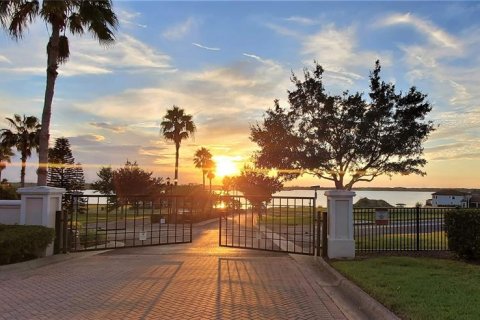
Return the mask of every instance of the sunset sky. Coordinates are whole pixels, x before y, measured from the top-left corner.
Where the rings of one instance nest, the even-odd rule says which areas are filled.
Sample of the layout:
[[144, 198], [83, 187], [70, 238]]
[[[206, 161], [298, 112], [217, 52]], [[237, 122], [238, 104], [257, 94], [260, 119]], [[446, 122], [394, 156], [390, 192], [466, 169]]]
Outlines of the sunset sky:
[[[259, 121], [276, 98], [285, 106], [291, 72], [300, 73], [303, 67], [311, 67], [315, 59], [326, 69], [325, 84], [329, 92], [338, 94], [345, 90], [368, 91], [368, 76], [377, 58], [382, 62], [384, 80], [394, 82], [403, 92], [413, 85], [427, 94], [433, 107], [430, 117], [439, 127], [425, 144], [425, 155], [428, 161], [426, 177], [408, 176], [381, 177], [371, 183], [356, 186], [453, 187], [478, 188], [480, 179], [480, 19], [480, 4], [476, 2], [265, 2], [209, 2], [113, 1], [120, 21], [116, 44], [105, 49], [88, 36], [82, 38], [70, 37], [71, 59], [61, 66], [54, 99], [51, 130], [52, 140], [61, 136], [69, 138], [76, 161], [83, 163], [87, 182], [93, 182], [100, 166], [120, 167], [128, 159], [159, 176], [173, 178], [175, 153], [173, 144], [167, 142], [160, 136], [159, 125], [167, 109], [177, 105], [193, 116], [198, 130], [194, 138], [183, 142], [180, 151], [180, 183], [201, 183], [201, 171], [193, 167], [193, 153], [201, 146], [207, 147], [224, 166], [241, 167], [257, 146], [249, 141], [249, 126]], [[12, 41], [5, 32], [0, 33], [0, 118], [11, 117], [14, 113], [41, 116], [45, 86], [46, 46], [50, 32], [45, 24], [37, 21], [20, 42]], [[11, 181], [19, 181], [20, 166], [17, 158], [1, 175]], [[332, 186], [332, 182], [305, 177], [289, 184]], [[27, 181], [35, 182], [36, 156], [28, 160]], [[0, 128], [6, 128], [6, 122], [0, 119]], [[218, 178], [212, 183], [220, 184], [222, 179]]]

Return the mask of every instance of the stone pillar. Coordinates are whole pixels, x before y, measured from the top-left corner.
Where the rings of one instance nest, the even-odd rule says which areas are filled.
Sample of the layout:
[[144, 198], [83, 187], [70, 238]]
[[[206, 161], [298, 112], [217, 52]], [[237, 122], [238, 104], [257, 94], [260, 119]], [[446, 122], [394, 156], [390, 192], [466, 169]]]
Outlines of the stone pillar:
[[[25, 225], [40, 225], [51, 228], [55, 228], [55, 217], [56, 211], [62, 210], [62, 196], [65, 192], [65, 189], [45, 186], [38, 187], [30, 187], [20, 188], [16, 191], [21, 195], [20, 224]], [[47, 247], [46, 256], [53, 255], [53, 242]]]
[[355, 256], [355, 242], [353, 236], [353, 197], [355, 196], [355, 192], [342, 190], [331, 190], [324, 193], [327, 198], [328, 224], [327, 236], [328, 240], [328, 257], [331, 259], [353, 259]]

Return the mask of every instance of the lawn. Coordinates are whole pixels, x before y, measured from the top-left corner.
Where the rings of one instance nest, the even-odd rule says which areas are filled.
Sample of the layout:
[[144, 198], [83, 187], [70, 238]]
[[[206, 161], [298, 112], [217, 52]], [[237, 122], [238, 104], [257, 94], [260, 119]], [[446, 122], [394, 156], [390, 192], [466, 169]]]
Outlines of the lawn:
[[480, 266], [459, 261], [441, 259], [402, 257], [376, 257], [362, 260], [344, 261], [335, 261], [331, 264], [348, 278], [356, 283], [372, 296], [402, 318], [407, 319], [480, 319]]
[[[356, 235], [355, 239], [356, 249], [359, 250], [371, 251], [380, 250], [380, 251], [387, 250], [416, 250], [416, 234], [387, 234], [383, 235], [371, 234], [373, 235], [363, 237]], [[438, 231], [440, 232], [426, 233], [419, 233], [419, 250], [431, 250], [448, 249], [448, 240], [445, 231]]]

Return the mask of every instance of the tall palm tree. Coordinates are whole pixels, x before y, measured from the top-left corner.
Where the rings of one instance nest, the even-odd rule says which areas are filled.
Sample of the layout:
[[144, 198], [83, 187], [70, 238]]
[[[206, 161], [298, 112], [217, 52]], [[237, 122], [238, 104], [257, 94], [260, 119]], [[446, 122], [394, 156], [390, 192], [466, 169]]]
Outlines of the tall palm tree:
[[27, 158], [30, 157], [34, 149], [38, 151], [41, 126], [37, 117], [33, 116], [23, 116], [23, 119], [19, 114], [15, 114], [13, 119], [11, 118], [6, 118], [11, 128], [12, 129], [2, 129], [0, 135], [1, 145], [8, 147], [16, 147], [21, 156], [21, 187], [24, 187], [25, 181], [25, 171]]
[[11, 147], [3, 144], [0, 144], [0, 182], [1, 180], [1, 176], [2, 172], [6, 167], [8, 165], [6, 164], [11, 162], [11, 158], [14, 154], [11, 149]]
[[36, 18], [41, 19], [49, 28], [51, 33], [47, 46], [47, 54], [46, 85], [42, 118], [42, 126], [40, 134], [39, 153], [39, 167], [37, 171], [38, 177], [37, 184], [43, 186], [47, 185], [47, 174], [49, 131], [55, 83], [58, 73], [58, 65], [66, 62], [70, 56], [68, 39], [66, 35], [66, 30], [75, 35], [82, 35], [86, 30], [103, 45], [113, 43], [114, 39], [113, 31], [118, 24], [118, 20], [112, 9], [112, 0], [65, 0], [59, 1], [45, 0], [41, 1], [35, 0], [1, 0], [0, 5], [0, 25], [16, 40], [22, 38], [28, 27]]
[[212, 179], [216, 178], [215, 177], [216, 164], [213, 160], [209, 160], [206, 165], [207, 173], [207, 177], [209, 180], [209, 188], [211, 194], [212, 192]]
[[203, 187], [205, 190], [205, 177], [208, 171], [207, 164], [209, 163], [207, 162], [212, 160], [212, 155], [209, 150], [203, 147], [202, 147], [196, 151], [194, 157], [193, 161], [195, 165], [196, 168], [198, 168], [202, 169], [203, 177]]
[[174, 184], [177, 185], [178, 181], [178, 170], [179, 154], [179, 150], [182, 140], [188, 139], [196, 131], [196, 127], [192, 119], [192, 115], [187, 115], [184, 110], [174, 105], [172, 109], [167, 110], [167, 112], [162, 121], [160, 125], [161, 129], [161, 133], [166, 140], [173, 141], [175, 145], [176, 150], [175, 167]]

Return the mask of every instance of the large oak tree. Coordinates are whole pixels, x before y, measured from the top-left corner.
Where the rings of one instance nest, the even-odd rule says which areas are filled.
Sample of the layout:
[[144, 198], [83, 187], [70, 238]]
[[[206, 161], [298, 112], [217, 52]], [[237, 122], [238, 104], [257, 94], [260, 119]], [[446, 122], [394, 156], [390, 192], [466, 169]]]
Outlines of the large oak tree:
[[262, 122], [251, 127], [251, 139], [261, 148], [255, 155], [256, 165], [265, 168], [276, 168], [283, 180], [291, 180], [308, 173], [320, 178], [333, 181], [336, 188], [350, 190], [355, 183], [362, 181], [371, 181], [380, 175], [413, 174], [425, 175], [421, 168], [425, 167], [426, 161], [423, 156], [423, 143], [434, 129], [433, 123], [424, 119], [432, 108], [425, 95], [412, 86], [407, 92], [397, 92], [394, 84], [383, 82], [380, 76], [381, 67], [378, 60], [370, 76], [370, 90], [367, 97], [361, 93], [351, 93], [347, 91], [340, 95], [332, 95], [326, 92], [323, 77], [324, 69], [316, 62], [313, 71], [304, 70], [304, 79], [299, 79], [294, 73], [291, 79], [296, 89], [288, 92], [289, 107], [281, 107], [277, 99], [273, 108], [267, 111]]

